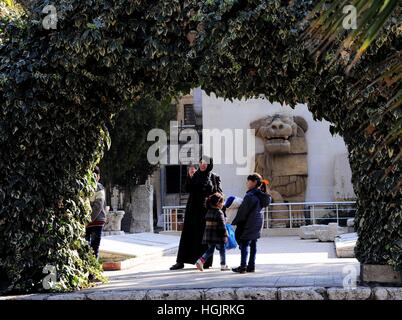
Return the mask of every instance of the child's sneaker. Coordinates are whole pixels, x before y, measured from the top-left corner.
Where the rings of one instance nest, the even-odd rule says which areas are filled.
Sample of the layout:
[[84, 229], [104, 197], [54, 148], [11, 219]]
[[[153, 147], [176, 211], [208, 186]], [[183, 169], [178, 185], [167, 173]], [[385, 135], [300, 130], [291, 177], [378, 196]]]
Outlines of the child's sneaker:
[[195, 265], [196, 265], [197, 269], [200, 271], [204, 271], [203, 264], [204, 264], [201, 259], [198, 259]]
[[221, 265], [221, 271], [228, 271], [231, 269], [226, 265]]

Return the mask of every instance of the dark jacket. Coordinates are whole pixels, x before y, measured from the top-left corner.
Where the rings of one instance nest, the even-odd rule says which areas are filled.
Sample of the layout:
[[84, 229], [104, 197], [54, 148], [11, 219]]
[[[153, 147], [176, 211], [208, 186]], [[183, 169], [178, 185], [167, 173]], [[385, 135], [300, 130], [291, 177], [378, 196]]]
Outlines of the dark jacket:
[[227, 233], [224, 214], [222, 210], [215, 208], [210, 208], [207, 212], [206, 217], [205, 215], [206, 225], [202, 243], [210, 245], [213, 244], [224, 244], [227, 237]]
[[263, 218], [264, 220], [262, 209], [269, 205], [271, 201], [271, 196], [267, 194], [256, 188], [247, 191], [242, 203], [239, 208], [237, 214], [232, 223], [232, 224], [237, 226], [235, 233], [237, 242], [244, 240], [255, 240], [261, 237], [261, 231], [263, 224]]

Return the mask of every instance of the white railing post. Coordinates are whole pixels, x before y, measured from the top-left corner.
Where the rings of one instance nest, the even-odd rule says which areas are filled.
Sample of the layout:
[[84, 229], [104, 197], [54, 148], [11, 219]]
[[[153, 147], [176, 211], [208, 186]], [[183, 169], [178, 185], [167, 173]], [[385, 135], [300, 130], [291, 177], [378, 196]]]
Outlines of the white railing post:
[[269, 216], [270, 204], [266, 209], [266, 227], [268, 230], [269, 226]]
[[336, 211], [337, 223], [339, 227], [339, 217], [338, 204], [336, 204]]
[[289, 204], [289, 211], [290, 225], [290, 229], [294, 228], [293, 227], [292, 222], [292, 206], [293, 205]]
[[171, 231], [172, 227], [171, 222], [171, 213], [170, 209], [166, 209], [166, 212], [168, 224], [168, 231]]
[[[183, 210], [185, 209], [185, 206], [164, 206], [163, 205], [162, 210], [164, 217], [164, 231], [178, 231], [179, 217], [179, 216], [183, 215], [184, 216]], [[177, 219], [173, 219], [173, 213], [175, 213], [176, 217], [175, 218]]]
[[163, 213], [164, 225], [164, 231], [167, 231], [167, 220], [166, 213], [166, 209], [163, 209]]
[[169, 231], [173, 231], [174, 229], [172, 213], [172, 209], [170, 209], [172, 208], [168, 209], [169, 223]]
[[266, 207], [265, 212], [265, 219], [266, 229], [269, 229], [269, 207], [270, 206]]
[[165, 209], [162, 209], [163, 221], [163, 230], [166, 231], [166, 220]]
[[163, 209], [164, 219], [164, 231], [168, 231], [168, 217], [167, 210], [169, 209]]
[[312, 220], [314, 226], [315, 223], [315, 206], [313, 203], [312, 208]]

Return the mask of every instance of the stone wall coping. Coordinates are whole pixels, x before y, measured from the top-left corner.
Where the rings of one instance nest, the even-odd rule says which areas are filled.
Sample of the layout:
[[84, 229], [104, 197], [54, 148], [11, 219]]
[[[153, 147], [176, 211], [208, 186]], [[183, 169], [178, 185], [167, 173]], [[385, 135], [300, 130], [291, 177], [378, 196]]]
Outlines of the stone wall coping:
[[148, 290], [144, 289], [108, 290], [86, 290], [69, 293], [35, 294], [15, 296], [6, 296], [0, 297], [0, 300], [402, 300], [402, 287], [382, 287], [384, 286], [372, 287], [359, 286], [351, 289], [339, 287], [332, 287], [328, 288], [320, 287], [284, 287], [280, 288], [272, 287], [254, 287], [232, 288], [189, 289], [152, 289]]

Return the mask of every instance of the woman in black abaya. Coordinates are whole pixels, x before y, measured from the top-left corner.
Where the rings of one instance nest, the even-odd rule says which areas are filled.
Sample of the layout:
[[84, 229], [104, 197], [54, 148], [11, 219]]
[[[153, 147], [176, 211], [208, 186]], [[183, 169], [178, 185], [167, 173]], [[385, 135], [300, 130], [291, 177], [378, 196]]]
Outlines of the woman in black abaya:
[[[222, 193], [219, 176], [212, 172], [213, 166], [213, 159], [204, 155], [200, 160], [199, 169], [195, 172], [190, 169], [187, 176], [186, 183], [187, 192], [189, 192], [189, 196], [185, 212], [184, 222], [179, 247], [176, 263], [169, 270], [176, 270], [184, 268], [185, 263], [194, 265], [203, 253], [207, 250], [208, 246], [202, 244], [202, 240], [205, 229], [205, 215], [207, 211], [205, 205], [205, 201], [207, 197], [216, 192]], [[204, 269], [212, 266], [213, 256], [204, 264]]]

